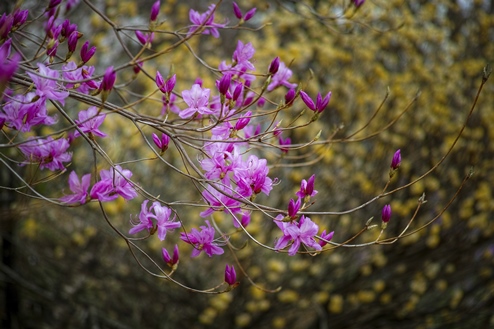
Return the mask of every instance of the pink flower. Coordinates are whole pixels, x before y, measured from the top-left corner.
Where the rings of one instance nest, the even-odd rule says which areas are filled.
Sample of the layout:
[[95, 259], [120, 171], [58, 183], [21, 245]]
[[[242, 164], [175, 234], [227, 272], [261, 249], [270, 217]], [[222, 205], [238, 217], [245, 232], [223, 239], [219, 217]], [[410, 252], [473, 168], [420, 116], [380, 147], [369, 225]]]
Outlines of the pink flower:
[[234, 179], [238, 187], [238, 193], [244, 197], [250, 197], [255, 194], [262, 192], [268, 196], [273, 187], [272, 184], [272, 179], [268, 177], [269, 170], [266, 159], [260, 159], [255, 155], [250, 155], [247, 161], [239, 168], [234, 173]]
[[33, 139], [32, 137], [25, 143], [19, 146], [19, 148], [26, 157], [28, 162], [39, 163], [40, 169], [46, 168], [52, 171], [66, 169], [62, 162], [69, 162], [72, 158], [72, 154], [65, 151], [70, 147], [68, 140], [63, 138], [58, 139], [54, 139], [50, 136], [45, 139]]
[[3, 104], [3, 113], [0, 109], [0, 119], [3, 119], [8, 126], [12, 128], [23, 132], [27, 132], [31, 130], [32, 126], [43, 124], [44, 125], [51, 125], [55, 123], [56, 119], [47, 115], [47, 112], [44, 100], [40, 98], [35, 101], [31, 101], [36, 97], [37, 98], [33, 92], [24, 95], [20, 94], [16, 95], [9, 101]]
[[81, 181], [74, 170], [69, 176], [69, 187], [73, 194], [67, 195], [60, 198], [61, 201], [67, 203], [73, 203], [78, 202], [82, 204], [86, 203], [88, 195], [88, 189], [90, 184], [91, 174], [87, 174], [81, 177]]
[[291, 77], [293, 73], [292, 72], [283, 62], [280, 62], [279, 65], [278, 71], [272, 77], [271, 83], [268, 86], [266, 90], [271, 91], [278, 87], [283, 85], [284, 86], [290, 89], [298, 87], [296, 83], [291, 83], [288, 81]]
[[180, 108], [175, 104], [175, 102], [177, 98], [174, 93], [170, 93], [169, 96], [165, 94], [162, 98], [163, 104], [162, 110], [161, 111], [161, 115], [163, 115], [168, 111], [179, 114], [181, 112]]
[[161, 206], [159, 202], [155, 201], [149, 209], [147, 209], [147, 205], [150, 200], [144, 200], [141, 206], [141, 211], [139, 217], [140, 222], [134, 225], [134, 227], [129, 230], [129, 234], [134, 234], [146, 229], [152, 234], [157, 230], [158, 234], [158, 238], [162, 241], [165, 240], [168, 231], [172, 231], [177, 228], [181, 226], [180, 222], [176, 222], [171, 217], [171, 209], [165, 206]]
[[0, 92], [2, 91], [4, 86], [6, 86], [8, 82], [12, 77], [18, 67], [19, 62], [21, 58], [18, 54], [14, 54], [10, 59], [11, 45], [11, 40], [9, 37], [0, 47]]
[[182, 119], [189, 118], [197, 112], [203, 115], [211, 114], [214, 112], [208, 108], [208, 105], [210, 93], [210, 89], [204, 89], [198, 84], [194, 84], [190, 90], [186, 90], [182, 91], [182, 96], [185, 102], [189, 107], [179, 113], [179, 115]]
[[203, 198], [208, 202], [210, 208], [200, 213], [200, 216], [204, 218], [210, 215], [215, 211], [224, 211], [227, 213], [233, 213], [231, 214], [241, 213], [240, 202], [233, 199], [224, 194], [227, 192], [225, 188], [221, 186], [217, 186], [217, 190], [214, 186], [208, 185], [206, 191], [205, 189], [202, 193]]
[[201, 34], [211, 34], [213, 37], [218, 38], [219, 34], [218, 28], [222, 28], [226, 26], [228, 22], [221, 24], [213, 22], [215, 17], [214, 12], [217, 5], [211, 4], [206, 12], [201, 14], [198, 12], [192, 9], [189, 12], [189, 18], [193, 25], [189, 28], [188, 36], [192, 34], [199, 29], [200, 26], [204, 26], [205, 28]]
[[56, 70], [52, 70], [41, 63], [38, 63], [39, 72], [38, 74], [27, 72], [27, 73], [31, 78], [36, 88], [36, 94], [42, 98], [46, 99], [59, 101], [63, 106], [65, 99], [69, 96], [69, 92], [64, 90], [63, 86], [58, 84], [57, 80], [61, 79], [60, 78], [60, 72]]
[[307, 182], [304, 178], [301, 182], [300, 190], [296, 193], [297, 196], [303, 199], [307, 197], [309, 198], [314, 196], [319, 192], [316, 190], [314, 190], [315, 173], [309, 179]]
[[195, 257], [199, 255], [203, 250], [210, 258], [214, 255], [220, 255], [224, 253], [223, 249], [219, 247], [218, 242], [214, 242], [215, 229], [210, 225], [209, 221], [205, 220], [207, 226], [201, 226], [201, 231], [199, 231], [195, 228], [192, 229], [190, 233], [181, 232], [181, 240], [194, 246], [194, 250], [192, 252], [191, 257]]
[[253, 70], [255, 69], [254, 65], [250, 61], [256, 51], [251, 43], [244, 44], [239, 40], [236, 48], [234, 52], [232, 57], [234, 64], [235, 70], [242, 71], [249, 70]]
[[301, 244], [303, 244], [316, 250], [321, 250], [322, 248], [315, 240], [314, 238], [318, 231], [318, 226], [310, 220], [311, 219], [302, 215], [298, 223], [296, 222], [285, 222], [275, 221], [278, 227], [282, 230], [283, 236], [276, 241], [274, 249], [279, 250], [284, 249], [290, 243], [292, 243], [288, 251], [288, 255], [292, 256], [296, 254]]
[[110, 201], [116, 199], [119, 195], [128, 200], [135, 198], [137, 193], [132, 184], [128, 181], [132, 175], [131, 170], [123, 169], [121, 166], [117, 165], [109, 170], [101, 170], [100, 173], [101, 180], [94, 185], [91, 190], [90, 195], [92, 199], [97, 199], [101, 201]]
[[[105, 119], [107, 114], [98, 114], [98, 109], [94, 106], [87, 109], [89, 110], [79, 112], [78, 117], [79, 118], [76, 122], [81, 131], [85, 133], [90, 133], [96, 136], [102, 137], [106, 137], [107, 135], [98, 129]], [[74, 137], [80, 136], [79, 130], [74, 132]]]

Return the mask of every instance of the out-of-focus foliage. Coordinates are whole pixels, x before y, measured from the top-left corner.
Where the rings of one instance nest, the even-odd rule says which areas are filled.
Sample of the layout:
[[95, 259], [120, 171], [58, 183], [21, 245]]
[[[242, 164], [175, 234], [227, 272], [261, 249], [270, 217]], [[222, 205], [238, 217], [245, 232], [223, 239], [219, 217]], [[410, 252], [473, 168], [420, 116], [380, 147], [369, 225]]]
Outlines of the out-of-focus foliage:
[[[340, 248], [317, 257], [302, 255], [291, 258], [250, 245], [238, 253], [239, 261], [257, 284], [270, 289], [282, 286], [280, 293], [268, 293], [254, 287], [240, 274], [241, 285], [230, 293], [212, 296], [196, 295], [148, 275], [137, 266], [124, 243], [108, 227], [96, 208], [48, 208], [38, 203], [20, 199], [14, 207], [19, 211], [16, 273], [3, 271], [2, 279], [17, 282], [21, 291], [20, 322], [26, 328], [87, 328], [235, 328], [480, 328], [494, 325], [494, 205], [492, 194], [494, 175], [494, 84], [489, 81], [461, 139], [448, 160], [423, 181], [376, 204], [349, 215], [313, 218], [321, 227], [335, 231], [335, 237], [342, 241], [360, 228], [373, 215], [379, 220], [379, 209], [386, 203], [392, 203], [393, 215], [385, 234], [391, 236], [403, 230], [417, 205], [417, 199], [425, 192], [427, 201], [412, 224], [412, 229], [422, 226], [437, 214], [455, 193], [465, 175], [473, 168], [474, 174], [453, 204], [440, 218], [421, 231], [394, 244], [360, 248]], [[381, 191], [387, 179], [389, 163], [394, 150], [402, 148], [403, 163], [390, 188], [395, 188], [420, 176], [441, 159], [462, 126], [481, 80], [482, 69], [494, 55], [494, 3], [490, 1], [367, 1], [352, 17], [336, 18], [349, 1], [280, 1], [242, 1], [243, 8], [259, 7], [258, 13], [248, 27], [266, 26], [259, 31], [221, 31], [221, 40], [203, 37], [192, 40], [191, 45], [197, 56], [213, 67], [230, 55], [238, 39], [255, 44], [257, 63], [269, 63], [276, 55], [291, 66], [298, 80], [311, 95], [331, 90], [333, 94], [329, 109], [323, 114], [316, 127], [291, 137], [294, 142], [307, 142], [321, 129], [326, 138], [340, 126], [335, 138], [347, 136], [366, 123], [390, 90], [389, 97], [375, 120], [353, 139], [363, 138], [385, 127], [418, 96], [408, 111], [391, 128], [365, 141], [337, 143], [322, 147], [314, 146], [313, 151], [321, 157], [316, 174], [317, 201], [311, 210], [345, 210], [363, 203]], [[173, 65], [180, 82], [189, 83], [199, 76], [210, 76], [212, 85], [214, 78], [184, 46], [158, 60], [163, 71]], [[191, 286], [212, 286], [222, 277], [221, 268], [200, 258], [191, 262], [181, 262], [175, 278]], [[296, 183], [312, 174], [302, 168], [272, 168], [272, 175], [282, 180], [270, 202], [285, 205], [296, 191], [286, 191], [287, 182]], [[148, 15], [137, 1], [108, 1], [105, 14], [118, 21], [134, 20], [139, 24], [139, 15]], [[196, 2], [166, 1], [161, 7], [167, 18], [163, 30], [186, 25], [189, 6], [199, 6]], [[93, 14], [87, 21], [87, 30], [96, 31], [94, 38], [99, 51], [108, 53], [108, 61], [118, 60], [100, 18]], [[146, 168], [157, 194], [172, 195], [181, 182], [171, 180], [161, 167]], [[271, 244], [275, 237], [267, 228], [266, 219], [256, 213], [249, 229], [263, 242]], [[117, 201], [109, 205], [108, 213], [122, 228], [129, 221], [129, 204]], [[132, 131], [122, 129], [117, 120], [111, 128], [130, 141], [128, 149], [113, 152], [134, 152], [144, 157], [132, 142]], [[379, 233], [378, 229], [366, 233], [355, 242], [373, 241]], [[148, 246], [159, 260], [161, 245], [154, 242]], [[173, 40], [163, 37], [155, 42], [160, 50]], [[231, 9], [229, 2], [222, 5], [219, 14], [227, 15]], [[154, 88], [151, 80], [139, 87], [144, 90]], [[283, 163], [290, 163], [293, 152], [283, 159]], [[285, 121], [294, 116], [294, 112], [286, 114]], [[231, 240], [240, 246], [244, 240]]]

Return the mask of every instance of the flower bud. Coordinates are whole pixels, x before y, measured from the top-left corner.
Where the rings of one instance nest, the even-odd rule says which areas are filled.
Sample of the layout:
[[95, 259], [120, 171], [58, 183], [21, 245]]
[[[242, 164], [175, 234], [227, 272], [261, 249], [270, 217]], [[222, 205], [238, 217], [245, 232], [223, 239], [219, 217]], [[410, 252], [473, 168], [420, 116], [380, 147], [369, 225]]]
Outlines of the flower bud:
[[155, 144], [161, 151], [161, 153], [163, 153], [167, 150], [169, 143], [169, 136], [163, 133], [161, 137], [161, 140], [154, 132], [152, 135], [153, 140]]
[[153, 5], [151, 9], [150, 18], [151, 21], [156, 21], [160, 10], [160, 0], [157, 0]]
[[399, 149], [394, 153], [391, 164], [390, 166], [392, 170], [394, 170], [398, 169], [401, 164], [401, 150]]
[[382, 228], [384, 229], [389, 221], [391, 217], [391, 206], [388, 204], [384, 206], [382, 210]]
[[226, 265], [225, 272], [225, 282], [231, 286], [235, 286], [236, 284], [236, 274], [233, 264], [232, 266], [228, 265]]
[[277, 57], [270, 63], [269, 67], [268, 72], [269, 70], [269, 74], [273, 75], [277, 73], [280, 65], [280, 59], [281, 58]]
[[80, 54], [81, 58], [84, 63], [88, 62], [92, 57], [94, 54], [96, 50], [96, 48], [97, 47], [93, 46], [89, 49], [89, 41], [86, 41], [83, 45], [81, 49]]

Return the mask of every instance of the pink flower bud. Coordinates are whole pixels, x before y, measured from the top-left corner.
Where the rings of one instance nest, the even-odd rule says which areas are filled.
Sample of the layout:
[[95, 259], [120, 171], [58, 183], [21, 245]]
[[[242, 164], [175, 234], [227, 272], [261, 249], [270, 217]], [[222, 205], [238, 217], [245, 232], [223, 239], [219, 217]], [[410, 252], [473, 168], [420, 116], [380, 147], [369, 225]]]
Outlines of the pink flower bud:
[[269, 74], [273, 75], [277, 73], [280, 65], [280, 61], [279, 57], [277, 57], [270, 63], [269, 67], [268, 72], [269, 70]]
[[326, 230], [325, 230], [321, 233], [320, 237], [325, 240], [324, 242], [323, 240], [319, 240], [319, 244], [322, 248], [323, 247], [328, 243], [326, 241], [327, 241], [330, 241], [332, 238], [334, 234], [334, 231], [327, 233], [326, 234]]
[[173, 268], [179, 261], [179, 252], [178, 245], [175, 245], [173, 255], [171, 258], [168, 252], [165, 248], [162, 248], [162, 255], [164, 260], [167, 265]]
[[292, 103], [295, 98], [296, 94], [295, 89], [292, 88], [286, 93], [285, 98], [285, 104], [288, 105]]
[[151, 9], [150, 20], [152, 21], [156, 21], [160, 10], [160, 0], [157, 0], [153, 5]]
[[155, 144], [161, 151], [161, 152], [165, 152], [167, 150], [169, 143], [169, 136], [163, 133], [162, 132], [161, 140], [154, 132], [152, 135], [153, 140]]
[[251, 119], [252, 112], [251, 111], [247, 111], [249, 112], [246, 112], [244, 116], [243, 116], [236, 122], [235, 126], [235, 130], [237, 130], [237, 131], [242, 129], [246, 126], [247, 126]]
[[384, 223], [388, 223], [391, 217], [391, 206], [388, 204], [384, 206], [382, 210], [382, 222]]
[[220, 93], [221, 94], [225, 96], [228, 91], [231, 83], [231, 74], [228, 73], [228, 74], [223, 75], [221, 79], [219, 81], [217, 86]]
[[113, 87], [116, 80], [116, 73], [113, 69], [113, 66], [111, 66], [107, 68], [103, 77], [103, 79], [100, 86], [100, 89], [104, 91], [110, 91]]
[[244, 17], [244, 21], [248, 21], [249, 20], [254, 16], [256, 12], [256, 8], [253, 8], [247, 12]]
[[67, 42], [69, 52], [72, 54], [75, 50], [77, 46], [78, 37], [78, 33], [77, 31], [73, 31], [69, 36]]
[[89, 41], [86, 41], [83, 45], [81, 49], [80, 54], [81, 58], [84, 63], [88, 62], [92, 57], [94, 54], [96, 50], [96, 48], [97, 47], [93, 46], [89, 49]]
[[239, 7], [236, 3], [237, 2], [233, 2], [233, 10], [235, 15], [238, 19], [242, 19], [242, 13]]
[[228, 265], [226, 265], [225, 272], [225, 282], [231, 286], [234, 286], [236, 283], [236, 274], [233, 264], [232, 266]]
[[391, 164], [390, 166], [392, 170], [394, 170], [398, 169], [401, 163], [401, 151], [399, 148], [394, 154], [392, 159]]

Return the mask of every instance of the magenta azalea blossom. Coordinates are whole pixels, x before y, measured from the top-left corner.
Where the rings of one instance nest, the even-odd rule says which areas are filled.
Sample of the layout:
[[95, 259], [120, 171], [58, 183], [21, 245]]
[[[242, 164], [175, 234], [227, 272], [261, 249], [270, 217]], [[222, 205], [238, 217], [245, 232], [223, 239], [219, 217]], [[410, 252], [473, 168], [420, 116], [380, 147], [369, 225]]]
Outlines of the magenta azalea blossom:
[[4, 87], [11, 78], [17, 69], [21, 58], [18, 54], [14, 54], [11, 58], [10, 56], [11, 48], [11, 40], [9, 37], [0, 47], [0, 91], [2, 91]]
[[64, 162], [69, 162], [72, 158], [72, 153], [66, 152], [70, 145], [67, 139], [59, 138], [61, 139], [54, 139], [50, 136], [45, 139], [35, 139], [31, 138], [25, 143], [19, 146], [19, 148], [28, 160], [23, 164], [30, 163], [39, 163], [40, 169], [46, 168], [52, 171], [65, 169]]
[[321, 250], [322, 248], [314, 239], [318, 232], [318, 225], [311, 221], [311, 219], [302, 215], [299, 222], [285, 222], [275, 221], [278, 227], [282, 230], [283, 236], [276, 241], [274, 249], [279, 250], [284, 249], [290, 243], [292, 243], [288, 251], [288, 255], [292, 256], [296, 254], [301, 244], [303, 244], [316, 250]]
[[262, 192], [268, 196], [273, 187], [272, 184], [272, 179], [268, 177], [269, 170], [266, 159], [260, 159], [255, 155], [250, 155], [248, 159], [234, 174], [234, 179], [238, 186], [238, 192], [244, 197], [249, 197], [255, 194]]
[[224, 190], [226, 189], [218, 185], [217, 189], [210, 185], [208, 185], [207, 189], [202, 192], [203, 197], [211, 207], [200, 213], [200, 217], [206, 217], [210, 215], [215, 211], [223, 211], [234, 214], [241, 212], [240, 202], [233, 199], [222, 193], [229, 192]]
[[43, 63], [38, 63], [39, 72], [38, 74], [27, 72], [27, 73], [31, 78], [36, 88], [36, 94], [42, 98], [51, 100], [58, 101], [63, 105], [65, 100], [69, 95], [69, 93], [58, 81], [60, 78], [60, 72], [56, 70], [53, 70], [47, 67]]
[[279, 65], [277, 72], [272, 76], [272, 80], [270, 84], [268, 86], [266, 90], [271, 91], [280, 86], [284, 86], [290, 89], [298, 87], [296, 83], [291, 83], [288, 81], [291, 77], [293, 73], [292, 72], [283, 62], [280, 62]]
[[43, 124], [44, 125], [51, 125], [55, 123], [56, 119], [47, 115], [45, 103], [40, 97], [36, 101], [32, 101], [36, 97], [35, 93], [32, 92], [25, 95], [19, 94], [11, 98], [11, 100], [3, 104], [3, 108], [0, 109], [0, 120], [3, 119], [8, 126], [12, 128], [23, 132], [27, 132], [31, 130], [32, 126]]
[[190, 27], [188, 35], [194, 34], [193, 33], [198, 30], [201, 25], [205, 27], [202, 34], [211, 34], [213, 37], [218, 38], [219, 34], [218, 28], [222, 28], [226, 26], [228, 22], [222, 24], [214, 22], [215, 15], [214, 12], [217, 5], [211, 4], [206, 12], [201, 14], [198, 12], [192, 9], [189, 12], [189, 19], [194, 25]]
[[[98, 114], [98, 109], [94, 106], [87, 109], [89, 110], [79, 112], [78, 117], [79, 118], [76, 122], [78, 126], [83, 133], [90, 133], [96, 136], [102, 137], [106, 137], [107, 135], [98, 129], [103, 122], [106, 117], [106, 114]], [[80, 136], [79, 130], [74, 132], [74, 137]]]
[[254, 56], [255, 50], [253, 46], [250, 42], [244, 45], [240, 39], [238, 42], [232, 58], [235, 64], [235, 70], [241, 71], [246, 70], [254, 70], [255, 68], [253, 64], [249, 60]]
[[192, 252], [191, 257], [195, 257], [199, 255], [203, 250], [210, 258], [214, 255], [220, 255], [224, 253], [223, 249], [219, 247], [218, 242], [214, 241], [215, 229], [210, 225], [209, 221], [205, 220], [207, 226], [201, 226], [201, 231], [199, 231], [195, 228], [192, 229], [190, 233], [181, 232], [181, 240], [194, 246], [194, 250]]
[[91, 174], [87, 174], [81, 177], [81, 181], [74, 170], [69, 176], [69, 187], [73, 194], [67, 195], [60, 198], [61, 201], [67, 203], [74, 203], [78, 202], [82, 204], [86, 203], [88, 194], [88, 189], [90, 184]]
[[208, 105], [210, 93], [210, 89], [204, 89], [198, 84], [194, 84], [190, 90], [186, 90], [182, 91], [182, 96], [185, 102], [189, 107], [178, 114], [183, 119], [188, 118], [192, 116], [197, 112], [204, 115], [213, 113], [213, 111], [207, 107]]
[[315, 173], [309, 179], [307, 182], [304, 178], [301, 182], [300, 190], [296, 193], [297, 196], [303, 199], [307, 197], [309, 198], [314, 196], [319, 192], [316, 190], [314, 190]]
[[94, 185], [91, 190], [90, 195], [92, 199], [97, 199], [100, 201], [110, 201], [116, 199], [119, 195], [128, 200], [135, 198], [137, 193], [132, 184], [128, 181], [132, 175], [131, 171], [127, 169], [122, 169], [122, 167], [116, 164], [115, 168], [111, 168], [110, 170], [101, 170], [100, 174], [101, 180]]
[[146, 229], [149, 233], [157, 229], [158, 237], [162, 242], [166, 237], [166, 233], [180, 227], [181, 226], [180, 222], [174, 221], [174, 218], [171, 218], [171, 209], [165, 206], [161, 206], [159, 202], [155, 201], [149, 209], [149, 211], [147, 207], [149, 200], [145, 200], [141, 205], [141, 211], [139, 215], [139, 223], [135, 224], [134, 227], [129, 230], [129, 234], [134, 234]]

